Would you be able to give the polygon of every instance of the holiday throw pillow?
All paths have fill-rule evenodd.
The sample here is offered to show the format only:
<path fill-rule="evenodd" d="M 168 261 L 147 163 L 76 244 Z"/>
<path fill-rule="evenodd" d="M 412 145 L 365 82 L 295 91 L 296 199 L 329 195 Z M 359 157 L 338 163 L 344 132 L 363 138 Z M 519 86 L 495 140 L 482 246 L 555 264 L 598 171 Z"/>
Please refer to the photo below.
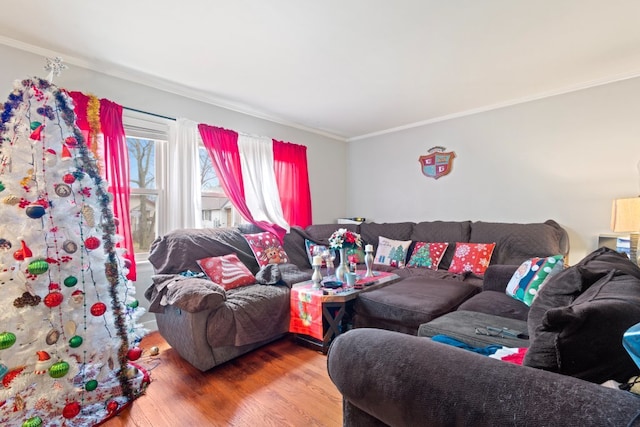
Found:
<path fill-rule="evenodd" d="M 413 252 L 409 261 L 406 267 L 421 267 L 433 270 L 437 270 L 439 264 L 448 246 L 448 242 L 438 243 L 416 242 Z"/>
<path fill-rule="evenodd" d="M 217 257 L 211 257 L 197 260 L 198 264 L 211 281 L 219 285 L 227 290 L 255 283 L 256 279 L 248 269 L 239 259 L 235 253 Z"/>
<path fill-rule="evenodd" d="M 561 254 L 544 258 L 534 257 L 523 262 L 516 271 L 510 280 L 506 289 L 506 293 L 512 297 L 523 302 L 530 307 L 537 294 L 550 279 L 556 274 L 563 270 L 564 264 L 563 265 L 564 258 Z"/>
<path fill-rule="evenodd" d="M 329 250 L 335 260 L 335 250 L 330 250 L 324 245 L 318 244 L 307 239 L 305 239 L 305 245 L 306 251 L 308 258 L 310 264 L 313 265 L 313 257 L 317 255 L 322 256 L 323 252 Z M 326 258 L 322 258 L 322 267 L 326 267 Z"/>
<path fill-rule="evenodd" d="M 405 262 L 408 249 L 412 241 L 402 241 L 389 239 L 385 237 L 379 236 L 379 240 L 374 262 L 376 264 L 384 265 L 394 267 L 403 268 Z"/>
<path fill-rule="evenodd" d="M 483 275 L 489 265 L 492 254 L 495 247 L 495 243 L 469 243 L 457 242 L 455 248 L 454 257 L 449 267 L 448 271 L 454 273 L 460 273 L 471 272 L 477 275 Z"/>
<path fill-rule="evenodd" d="M 269 232 L 262 232 L 260 233 L 243 235 L 248 243 L 260 267 L 262 267 L 268 264 L 277 264 L 288 263 L 288 257 L 276 236 Z"/>

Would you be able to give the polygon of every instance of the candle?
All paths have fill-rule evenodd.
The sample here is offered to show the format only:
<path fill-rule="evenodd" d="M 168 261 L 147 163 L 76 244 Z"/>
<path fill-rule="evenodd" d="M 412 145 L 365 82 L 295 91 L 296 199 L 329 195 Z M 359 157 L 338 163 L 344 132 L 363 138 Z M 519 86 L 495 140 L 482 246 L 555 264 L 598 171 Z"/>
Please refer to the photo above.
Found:
<path fill-rule="evenodd" d="M 365 252 L 373 252 L 373 245 L 371 244 L 367 244 L 365 247 Z"/>
<path fill-rule="evenodd" d="M 321 266 L 323 261 L 321 256 L 319 255 L 317 255 L 313 257 L 313 261 L 312 265 L 317 266 Z"/>

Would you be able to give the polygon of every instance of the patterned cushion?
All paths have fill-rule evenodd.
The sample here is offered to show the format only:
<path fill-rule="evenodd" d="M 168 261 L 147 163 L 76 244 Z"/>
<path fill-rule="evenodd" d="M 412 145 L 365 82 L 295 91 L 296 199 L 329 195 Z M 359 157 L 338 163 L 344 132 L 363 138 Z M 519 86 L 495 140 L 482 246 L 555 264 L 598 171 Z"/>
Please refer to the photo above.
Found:
<path fill-rule="evenodd" d="M 262 267 L 268 264 L 275 264 L 288 263 L 288 257 L 276 236 L 269 232 L 244 235 L 260 267 Z"/>
<path fill-rule="evenodd" d="M 543 258 L 537 257 L 532 258 L 522 263 L 510 280 L 506 288 L 506 293 L 516 299 L 521 301 L 530 306 L 539 291 L 552 277 L 563 269 L 563 264 L 564 258 L 561 254 Z"/>
<path fill-rule="evenodd" d="M 433 270 L 437 270 L 440 262 L 448 246 L 447 242 L 438 243 L 416 242 L 413 252 L 409 261 L 406 267 L 424 267 Z"/>
<path fill-rule="evenodd" d="M 227 290 L 255 283 L 255 278 L 245 265 L 241 262 L 235 253 L 217 257 L 212 257 L 196 260 L 202 270 L 212 281 Z"/>
<path fill-rule="evenodd" d="M 408 249 L 412 242 L 411 240 L 406 241 L 394 240 L 380 236 L 376 253 L 374 260 L 374 263 L 393 267 L 403 267 L 405 262 Z"/>
<path fill-rule="evenodd" d="M 477 275 L 483 275 L 486 269 L 489 265 L 492 254 L 495 247 L 495 243 L 471 243 L 457 242 L 455 248 L 454 257 L 449 268 L 449 272 L 456 273 L 460 273 L 471 272 Z"/>

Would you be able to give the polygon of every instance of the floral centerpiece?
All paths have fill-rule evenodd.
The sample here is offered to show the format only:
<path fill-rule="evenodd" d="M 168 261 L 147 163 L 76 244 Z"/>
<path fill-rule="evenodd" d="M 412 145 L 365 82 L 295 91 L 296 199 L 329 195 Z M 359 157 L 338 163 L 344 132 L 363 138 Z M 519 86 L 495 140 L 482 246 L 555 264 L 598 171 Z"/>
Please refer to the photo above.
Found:
<path fill-rule="evenodd" d="M 340 228 L 331 235 L 329 239 L 330 247 L 333 249 L 343 249 L 357 247 L 361 247 L 362 243 L 361 236 L 357 233 L 351 231 L 344 228 Z"/>
<path fill-rule="evenodd" d="M 351 248 L 362 247 L 362 240 L 359 234 L 341 227 L 333 233 L 329 238 L 330 248 L 339 250 L 340 256 L 340 261 L 335 273 L 338 280 L 344 282 L 345 280 L 345 273 L 348 271 L 346 263 L 346 249 Z"/>

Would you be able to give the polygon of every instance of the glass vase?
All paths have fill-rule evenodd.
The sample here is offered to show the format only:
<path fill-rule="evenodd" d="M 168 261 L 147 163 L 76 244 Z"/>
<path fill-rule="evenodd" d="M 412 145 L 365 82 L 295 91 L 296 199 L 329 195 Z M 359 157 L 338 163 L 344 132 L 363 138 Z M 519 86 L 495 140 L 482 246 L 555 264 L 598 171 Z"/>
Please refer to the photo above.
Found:
<path fill-rule="evenodd" d="M 339 255 L 340 257 L 338 265 L 336 268 L 335 273 L 337 281 L 343 282 L 347 281 L 345 275 L 348 270 L 346 252 L 346 248 L 339 248 Z"/>

